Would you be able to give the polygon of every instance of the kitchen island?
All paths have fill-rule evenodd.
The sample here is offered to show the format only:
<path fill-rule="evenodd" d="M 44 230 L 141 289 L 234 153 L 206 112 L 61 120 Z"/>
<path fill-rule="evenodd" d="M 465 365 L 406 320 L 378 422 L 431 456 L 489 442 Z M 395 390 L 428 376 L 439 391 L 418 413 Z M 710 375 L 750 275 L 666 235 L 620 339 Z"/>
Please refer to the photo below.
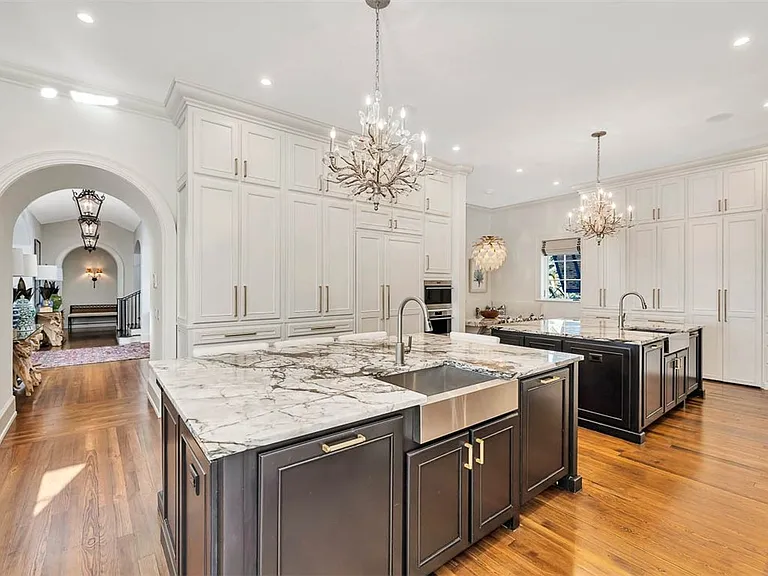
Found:
<path fill-rule="evenodd" d="M 657 420 L 684 403 L 689 394 L 703 395 L 701 363 L 702 326 L 657 322 L 627 323 L 624 329 L 619 329 L 617 322 L 592 319 L 550 319 L 491 328 L 492 334 L 498 336 L 504 344 L 581 354 L 585 360 L 579 365 L 579 425 L 637 443 L 645 442 L 645 429 Z"/>
<path fill-rule="evenodd" d="M 172 573 L 188 574 L 428 574 L 501 525 L 516 528 L 522 505 L 553 484 L 578 492 L 576 404 L 578 395 L 577 355 L 497 345 L 457 342 L 441 336 L 417 336 L 403 366 L 396 366 L 393 340 L 346 342 L 150 363 L 162 392 L 163 486 L 159 496 L 163 545 Z"/>

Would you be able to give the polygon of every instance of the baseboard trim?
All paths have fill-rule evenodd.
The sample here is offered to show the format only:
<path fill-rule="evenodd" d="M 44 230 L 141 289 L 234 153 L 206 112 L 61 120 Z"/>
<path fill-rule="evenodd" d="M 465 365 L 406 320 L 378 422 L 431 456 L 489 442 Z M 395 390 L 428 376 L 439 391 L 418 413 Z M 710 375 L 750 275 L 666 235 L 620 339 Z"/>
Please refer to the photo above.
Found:
<path fill-rule="evenodd" d="M 3 408 L 0 414 L 0 444 L 7 434 L 17 415 L 15 401 L 15 397 L 11 396 L 11 397 Z"/>

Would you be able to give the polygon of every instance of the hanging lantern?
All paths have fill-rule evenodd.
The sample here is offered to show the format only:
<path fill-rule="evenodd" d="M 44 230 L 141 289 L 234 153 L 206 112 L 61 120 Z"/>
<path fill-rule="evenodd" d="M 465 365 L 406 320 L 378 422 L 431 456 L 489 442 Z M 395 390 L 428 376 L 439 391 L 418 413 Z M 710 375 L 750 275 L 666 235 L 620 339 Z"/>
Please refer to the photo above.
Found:
<path fill-rule="evenodd" d="M 472 258 L 479 268 L 488 272 L 497 270 L 502 266 L 506 259 L 507 255 L 507 248 L 505 242 L 501 237 L 492 235 L 486 235 L 477 240 L 473 245 Z"/>
<path fill-rule="evenodd" d="M 100 195 L 94 190 L 83 189 L 80 193 L 73 190 L 73 199 L 77 205 L 81 218 L 85 218 L 98 221 L 101 205 L 105 199 L 105 195 Z"/>

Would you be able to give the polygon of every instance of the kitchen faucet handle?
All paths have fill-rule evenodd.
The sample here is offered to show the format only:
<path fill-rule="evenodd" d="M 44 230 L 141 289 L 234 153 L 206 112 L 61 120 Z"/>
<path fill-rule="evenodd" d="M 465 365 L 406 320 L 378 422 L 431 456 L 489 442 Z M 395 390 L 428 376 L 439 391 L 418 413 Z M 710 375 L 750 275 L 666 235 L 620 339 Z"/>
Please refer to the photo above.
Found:
<path fill-rule="evenodd" d="M 405 354 L 406 353 L 408 353 L 411 351 L 412 343 L 412 335 L 409 335 L 408 338 L 407 344 L 404 349 Z"/>

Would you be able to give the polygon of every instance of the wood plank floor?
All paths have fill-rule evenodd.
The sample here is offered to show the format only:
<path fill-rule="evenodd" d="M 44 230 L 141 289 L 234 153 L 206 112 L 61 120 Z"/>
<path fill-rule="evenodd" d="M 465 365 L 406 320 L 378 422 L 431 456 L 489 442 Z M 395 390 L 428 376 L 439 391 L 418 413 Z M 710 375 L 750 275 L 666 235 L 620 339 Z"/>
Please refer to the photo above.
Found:
<path fill-rule="evenodd" d="M 695 399 L 654 427 L 641 447 L 580 428 L 580 464 L 585 489 L 575 496 L 552 488 L 524 509 L 521 526 L 517 531 L 498 530 L 438 571 L 438 576 L 569 574 L 602 575 L 689 574 L 768 575 L 768 391 L 708 383 L 706 400 Z M 168 574 L 160 544 L 155 495 L 160 484 L 160 426 L 141 389 L 138 360 L 59 369 L 46 372 L 40 393 L 20 406 L 19 417 L 0 447 L 0 574 L 133 575 Z"/>

